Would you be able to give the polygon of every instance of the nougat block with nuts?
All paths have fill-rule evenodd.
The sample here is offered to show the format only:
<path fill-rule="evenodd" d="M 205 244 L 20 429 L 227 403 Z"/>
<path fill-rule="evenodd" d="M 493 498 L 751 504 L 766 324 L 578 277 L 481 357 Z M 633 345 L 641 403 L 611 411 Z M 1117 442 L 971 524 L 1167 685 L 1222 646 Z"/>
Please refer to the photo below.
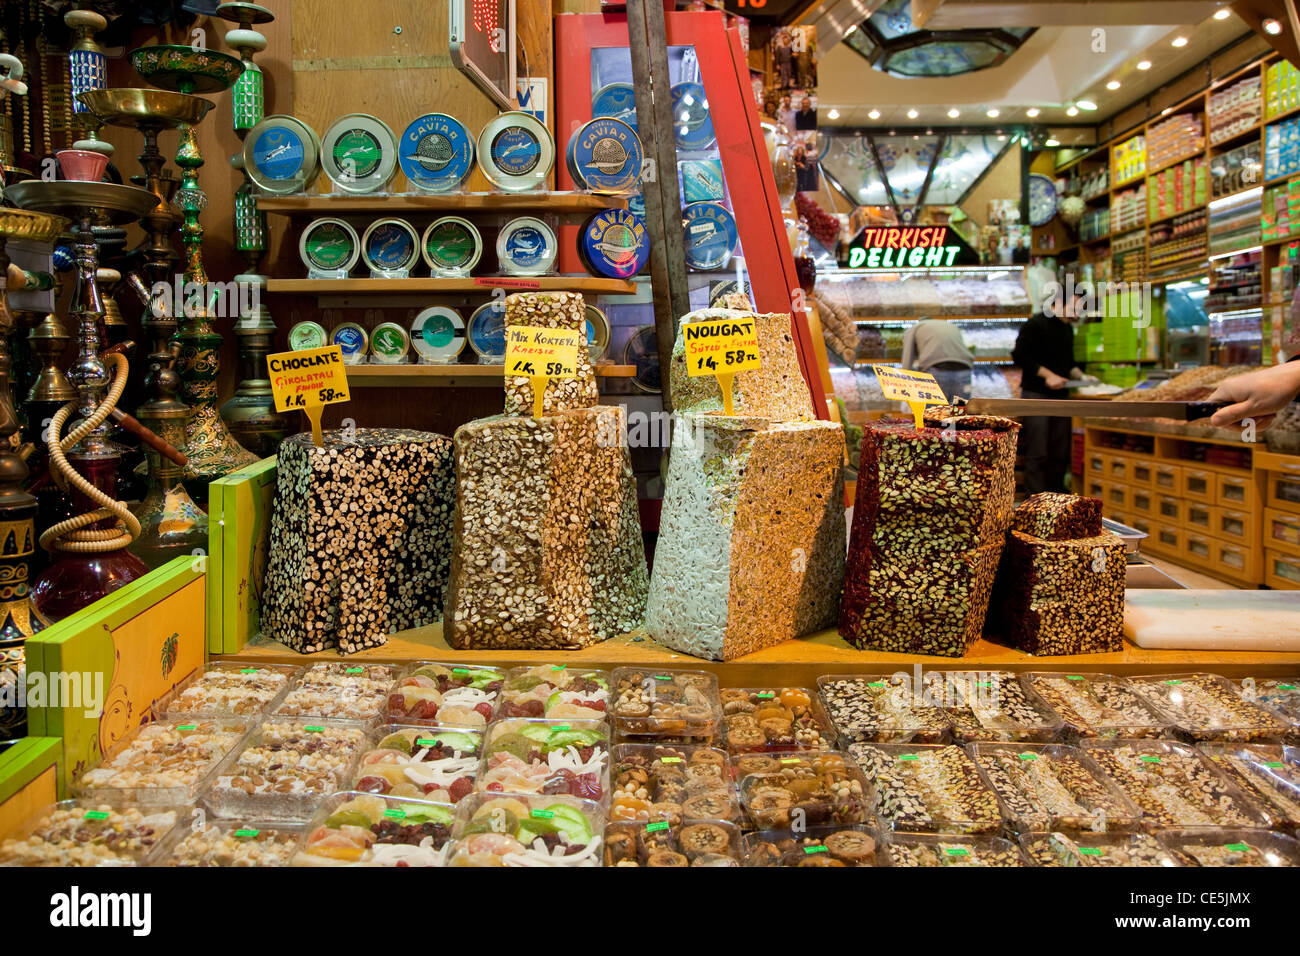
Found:
<path fill-rule="evenodd" d="M 658 643 L 698 657 L 728 660 L 835 624 L 845 556 L 843 428 L 832 422 L 771 422 L 764 419 L 700 415 L 679 417 L 671 456 L 646 617 L 646 630 Z"/>
<path fill-rule="evenodd" d="M 449 643 L 456 648 L 569 649 L 587 646 L 641 626 L 649 581 L 639 520 L 635 481 L 625 443 L 625 412 L 620 405 L 564 411 L 538 419 L 502 416 L 471 422 L 455 431 L 457 482 L 451 565 L 443 627 Z"/>
<path fill-rule="evenodd" d="M 543 397 L 543 415 L 571 409 L 592 407 L 598 404 L 599 396 L 587 340 L 585 301 L 579 292 L 528 292 L 509 295 L 505 300 L 506 325 L 572 330 L 580 332 L 576 366 L 576 378 L 552 378 L 547 381 Z M 533 390 L 529 377 L 506 375 L 505 382 L 505 415 L 529 416 L 533 414 Z"/>
<path fill-rule="evenodd" d="M 1102 503 L 1099 499 L 1069 494 L 1045 492 L 1030 496 L 1013 513 L 1011 526 L 1013 530 L 1047 540 L 1061 540 L 1096 537 L 1102 533 Z"/>

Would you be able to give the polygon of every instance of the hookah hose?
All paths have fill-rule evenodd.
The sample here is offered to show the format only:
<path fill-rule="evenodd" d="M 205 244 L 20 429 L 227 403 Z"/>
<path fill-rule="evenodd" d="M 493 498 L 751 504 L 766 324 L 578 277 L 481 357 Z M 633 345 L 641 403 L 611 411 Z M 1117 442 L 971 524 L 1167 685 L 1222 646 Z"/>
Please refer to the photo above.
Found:
<path fill-rule="evenodd" d="M 116 501 L 86 480 L 68 462 L 65 453 L 108 418 L 126 388 L 129 368 L 127 360 L 121 353 L 108 356 L 114 368 L 114 379 L 105 399 L 86 420 L 62 439 L 58 437 L 67 419 L 78 407 L 74 400 L 59 409 L 51 419 L 48 449 L 51 467 L 68 484 L 99 505 L 97 509 L 68 519 L 49 528 L 41 536 L 40 545 L 47 550 L 81 553 L 101 553 L 120 549 L 131 544 L 141 533 L 140 523 L 123 502 Z M 119 522 L 116 527 L 90 530 L 86 527 L 115 516 Z"/>

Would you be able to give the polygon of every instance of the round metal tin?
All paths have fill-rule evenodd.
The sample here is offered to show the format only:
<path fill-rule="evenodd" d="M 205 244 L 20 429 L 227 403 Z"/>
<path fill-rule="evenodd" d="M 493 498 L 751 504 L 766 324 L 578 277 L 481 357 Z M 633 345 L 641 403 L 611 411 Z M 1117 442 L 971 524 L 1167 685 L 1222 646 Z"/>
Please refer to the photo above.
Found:
<path fill-rule="evenodd" d="M 577 129 L 569 141 L 567 155 L 571 175 L 580 187 L 602 194 L 621 194 L 635 190 L 640 179 L 643 160 L 643 150 L 636 132 L 632 127 L 620 120 L 602 117 L 590 121 Z"/>
<path fill-rule="evenodd" d="M 627 210 L 614 208 L 601 211 L 587 221 L 580 236 L 579 247 L 588 266 L 594 274 L 615 278 L 627 279 L 639 273 L 648 261 L 649 243 L 645 221 Z"/>
<path fill-rule="evenodd" d="M 243 149 L 244 167 L 251 181 L 265 192 L 281 195 L 303 191 L 314 181 L 319 172 L 320 140 L 314 130 L 294 117 L 283 115 L 272 115 L 259 122 L 246 136 Z"/>
<path fill-rule="evenodd" d="M 360 254 L 361 242 L 354 228 L 344 220 L 333 218 L 322 218 L 313 221 L 304 228 L 300 237 L 299 247 L 300 257 L 310 272 L 346 272 L 354 266 Z"/>
<path fill-rule="evenodd" d="M 524 191 L 536 188 L 544 182 L 554 163 L 555 153 L 554 141 L 547 127 L 530 113 L 511 111 L 500 114 L 483 128 L 478 137 L 477 156 L 480 167 L 487 179 L 500 189 L 506 191 Z"/>
<path fill-rule="evenodd" d="M 467 339 L 471 348 L 484 364 L 500 364 L 504 362 L 506 346 L 506 316 L 504 304 L 496 300 L 484 304 L 475 310 L 470 319 L 467 330 Z"/>
<path fill-rule="evenodd" d="M 370 348 L 373 360 L 380 364 L 405 364 L 410 346 L 410 338 L 406 330 L 400 325 L 394 322 L 383 322 L 376 326 L 370 335 Z"/>
<path fill-rule="evenodd" d="M 352 113 L 339 118 L 326 131 L 322 139 L 321 164 L 326 174 L 339 189 L 351 193 L 369 193 L 384 189 L 396 171 L 398 151 L 396 137 L 390 128 L 376 117 L 361 113 Z"/>
<path fill-rule="evenodd" d="M 586 327 L 590 357 L 593 363 L 601 361 L 606 355 L 608 351 L 610 335 L 610 326 L 607 317 L 603 311 L 589 302 L 585 307 Z"/>
<path fill-rule="evenodd" d="M 404 131 L 399 142 L 398 162 L 410 185 L 419 190 L 436 193 L 448 193 L 458 189 L 472 170 L 475 158 L 475 142 L 468 130 L 460 121 L 446 114 L 432 113 L 416 118 Z"/>
<path fill-rule="evenodd" d="M 295 351 L 325 347 L 329 342 L 329 337 L 324 327 L 313 321 L 299 321 L 288 332 L 288 342 L 290 349 Z"/>
<path fill-rule="evenodd" d="M 357 323 L 345 322 L 335 327 L 332 331 L 330 337 L 330 344 L 340 346 L 346 364 L 355 364 L 363 361 L 369 346 L 369 338 L 365 329 Z"/>
<path fill-rule="evenodd" d="M 725 207 L 717 203 L 702 202 L 688 205 L 683 211 L 685 256 L 688 267 L 698 271 L 716 271 L 726 268 L 734 252 L 738 237 L 735 219 Z"/>
<path fill-rule="evenodd" d="M 558 248 L 555 234 L 545 222 L 533 217 L 520 217 L 509 222 L 502 227 L 498 235 L 496 249 L 501 269 L 508 274 L 526 276 L 545 274 L 551 269 L 556 259 Z"/>
<path fill-rule="evenodd" d="M 412 321 L 410 335 L 412 346 L 422 362 L 438 364 L 455 362 L 466 345 L 466 329 L 464 320 L 456 310 L 443 306 L 432 306 L 418 313 Z"/>
<path fill-rule="evenodd" d="M 592 97 L 592 117 L 609 117 L 622 121 L 636 131 L 637 123 L 635 92 L 632 84 L 616 82 L 600 88 Z"/>
<path fill-rule="evenodd" d="M 686 150 L 699 150 L 706 149 L 713 145 L 716 138 L 709 111 L 707 96 L 701 83 L 684 82 L 673 86 L 670 90 L 674 137 L 678 148 Z"/>
<path fill-rule="evenodd" d="M 386 218 L 373 222 L 366 230 L 362 239 L 362 255 L 368 267 L 375 272 L 388 273 L 407 272 L 419 260 L 419 238 L 413 227 L 402 219 Z"/>
<path fill-rule="evenodd" d="M 633 384 L 642 391 L 651 394 L 658 394 L 662 392 L 662 381 L 655 328 L 652 324 L 636 328 L 624 347 L 624 363 L 635 366 Z"/>
<path fill-rule="evenodd" d="M 470 221 L 454 216 L 447 216 L 434 221 L 424 232 L 421 243 L 421 251 L 424 261 L 430 268 L 433 275 L 445 277 L 461 277 L 470 275 L 473 268 L 480 260 L 483 244 L 477 228 Z"/>

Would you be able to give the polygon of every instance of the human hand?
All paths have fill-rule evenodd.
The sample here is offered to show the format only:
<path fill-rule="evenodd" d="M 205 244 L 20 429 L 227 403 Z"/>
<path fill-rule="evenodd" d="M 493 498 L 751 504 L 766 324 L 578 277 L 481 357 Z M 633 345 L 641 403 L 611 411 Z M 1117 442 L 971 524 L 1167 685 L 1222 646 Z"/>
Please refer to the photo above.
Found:
<path fill-rule="evenodd" d="M 1231 403 L 1211 416 L 1211 424 L 1220 427 L 1227 426 L 1247 418 L 1254 418 L 1260 426 L 1295 398 L 1300 389 L 1300 362 L 1291 362 L 1235 376 L 1222 382 L 1206 401 Z"/>
<path fill-rule="evenodd" d="M 1043 377 L 1046 387 L 1051 390 L 1065 389 L 1068 385 L 1068 380 L 1054 373 L 1049 372 Z"/>

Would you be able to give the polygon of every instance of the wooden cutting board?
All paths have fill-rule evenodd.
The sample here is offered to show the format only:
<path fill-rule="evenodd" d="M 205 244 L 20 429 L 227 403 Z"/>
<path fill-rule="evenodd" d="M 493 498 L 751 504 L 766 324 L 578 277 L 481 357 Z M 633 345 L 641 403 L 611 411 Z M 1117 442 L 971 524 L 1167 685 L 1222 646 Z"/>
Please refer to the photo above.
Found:
<path fill-rule="evenodd" d="M 1126 638 L 1142 648 L 1221 650 L 1300 651 L 1300 591 L 1194 590 L 1131 589 L 1126 594 L 1124 629 Z"/>

